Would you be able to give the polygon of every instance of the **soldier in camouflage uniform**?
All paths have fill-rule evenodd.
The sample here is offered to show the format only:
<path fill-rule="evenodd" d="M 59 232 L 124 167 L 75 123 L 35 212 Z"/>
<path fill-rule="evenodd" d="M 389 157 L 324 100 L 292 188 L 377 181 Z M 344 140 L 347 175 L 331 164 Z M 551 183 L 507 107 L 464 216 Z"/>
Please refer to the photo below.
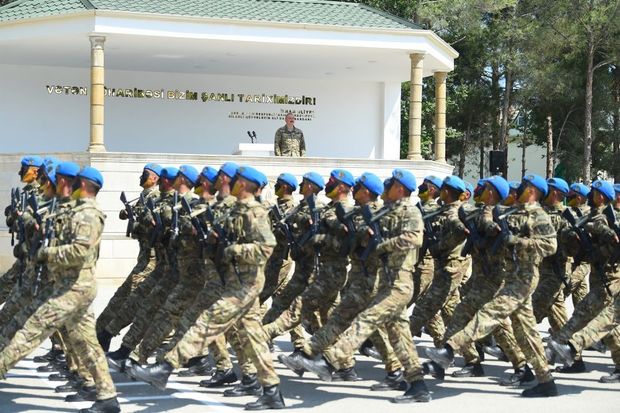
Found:
<path fill-rule="evenodd" d="M 610 222 L 604 212 L 605 208 L 610 207 L 616 197 L 613 185 L 607 181 L 597 180 L 592 185 L 590 197 L 592 202 L 592 207 L 589 213 L 578 223 L 584 237 L 588 237 L 592 244 L 591 248 L 583 245 L 576 230 L 572 227 L 565 229 L 561 235 L 561 239 L 567 243 L 567 247 L 574 257 L 579 257 L 591 263 L 592 272 L 590 280 L 591 284 L 591 290 L 586 296 L 575 308 L 571 317 L 559 331 L 555 332 L 549 342 L 550 347 L 562 360 L 567 366 L 571 366 L 582 349 L 578 339 L 574 341 L 574 335 L 586 327 L 598 329 L 600 324 L 607 324 L 604 315 L 596 322 L 597 317 L 609 307 L 619 302 L 617 298 L 620 294 L 620 267 L 618 263 L 619 235 L 617 231 L 619 222 Z M 618 347 L 617 337 L 610 336 L 608 340 L 612 348 Z M 595 320 L 593 327 L 588 326 Z M 603 337 L 607 336 L 603 330 Z M 586 331 L 586 335 L 591 334 Z"/>
<path fill-rule="evenodd" d="M 19 239 L 20 230 L 19 225 L 21 211 L 25 210 L 26 205 L 19 205 L 17 209 L 7 205 L 5 210 L 6 224 L 13 236 L 18 235 L 18 244 L 13 253 L 17 259 L 9 270 L 0 277 L 0 304 L 5 302 L 16 282 L 25 269 L 25 257 L 22 250 L 22 243 Z M 38 156 L 26 156 L 21 159 L 19 175 L 21 182 L 25 184 L 21 191 L 22 193 L 22 199 L 28 199 L 31 195 L 37 191 L 39 185 L 37 181 L 38 170 L 43 163 L 43 159 Z"/>
<path fill-rule="evenodd" d="M 519 346 L 533 366 L 539 383 L 521 394 L 525 397 L 547 397 L 557 395 L 557 388 L 548 368 L 544 350 L 533 313 L 531 296 L 538 282 L 538 267 L 542 259 L 555 253 L 557 246 L 556 234 L 550 219 L 538 203 L 547 192 L 548 186 L 543 177 L 528 174 L 523 180 L 518 199 L 519 207 L 509 215 L 497 217 L 504 230 L 500 233 L 502 249 L 498 252 L 505 254 L 505 284 L 492 300 L 482 307 L 464 329 L 450 337 L 443 348 L 438 349 L 430 348 L 425 352 L 434 361 L 447 368 L 453 360 L 455 351 L 462 351 L 475 341 L 484 337 L 493 332 L 506 317 L 510 317 Z"/>
<path fill-rule="evenodd" d="M 580 301 L 585 297 L 588 292 L 588 276 L 590 272 L 590 266 L 587 262 L 583 262 L 579 265 L 573 268 L 573 258 L 568 256 L 571 269 L 569 285 L 564 290 L 564 297 L 572 296 L 573 307 L 577 306 Z M 590 209 L 587 203 L 588 197 L 590 191 L 588 187 L 580 183 L 575 183 L 570 186 L 570 191 L 568 197 L 568 205 L 575 216 L 581 217 L 587 215 Z"/>
<path fill-rule="evenodd" d="M 339 360 L 350 360 L 348 356 L 381 326 L 385 326 L 391 344 L 397 357 L 405 370 L 404 377 L 409 384 L 408 391 L 402 396 L 396 397 L 393 401 L 398 403 L 417 402 L 427 402 L 432 399 L 423 379 L 423 373 L 407 321 L 406 310 L 413 293 L 412 277 L 418 251 L 423 239 L 423 225 L 420 211 L 410 203 L 410 194 L 416 190 L 415 177 L 408 170 L 396 169 L 387 185 L 385 196 L 387 212 L 378 219 L 375 230 L 381 229 L 381 234 L 376 234 L 380 241 L 372 253 L 382 264 L 379 269 L 380 285 L 379 291 L 368 307 L 355 317 L 351 325 L 332 348 L 331 355 L 326 353 L 314 359 L 305 356 L 301 358 L 304 368 L 317 374 L 321 379 L 329 381 L 334 370 L 345 368 Z M 370 239 L 364 239 L 361 244 L 364 249 Z M 374 232 L 369 228 L 368 234 L 372 236 Z"/>
<path fill-rule="evenodd" d="M 293 113 L 287 113 L 285 117 L 285 125 L 278 129 L 275 134 L 274 145 L 274 152 L 275 156 L 304 157 L 306 150 L 304 136 L 302 131 L 295 127 L 295 117 Z"/>
<path fill-rule="evenodd" d="M 40 345 L 42 341 L 60 327 L 65 327 L 70 341 L 95 379 L 97 400 L 91 408 L 80 410 L 84 412 L 95 412 L 116 413 L 120 411 L 114 386 L 107 367 L 104 354 L 96 339 L 94 314 L 88 309 L 96 295 L 96 284 L 94 278 L 94 269 L 98 255 L 105 216 L 96 204 L 95 196 L 104 183 L 101 175 L 95 168 L 85 167 L 78 175 L 76 195 L 80 198 L 71 212 L 69 224 L 57 229 L 57 241 L 54 246 L 50 246 L 39 249 L 36 256 L 36 261 L 47 265 L 48 277 L 54 282 L 54 292 L 50 297 L 26 322 L 0 354 L 0 376 L 2 377 L 22 358 Z M 71 182 L 63 176 L 63 163 L 58 167 L 57 182 L 59 192 L 65 197 L 71 193 Z"/>
<path fill-rule="evenodd" d="M 431 219 L 437 241 L 435 242 L 427 238 L 428 248 L 435 260 L 434 278 L 427 292 L 416 302 L 410 318 L 411 331 L 413 335 L 419 335 L 423 326 L 442 309 L 453 294 L 457 294 L 463 277 L 467 270 L 469 262 L 466 258 L 461 256 L 461 250 L 467 235 L 465 227 L 458 217 L 458 210 L 462 204 L 463 195 L 466 189 L 465 184 L 461 179 L 455 176 L 449 176 L 444 179 L 441 189 L 442 206 Z M 443 330 L 435 340 L 437 346 L 443 335 Z M 439 327 L 444 330 L 443 321 Z M 431 234 L 425 234 L 426 238 Z"/>
<path fill-rule="evenodd" d="M 128 276 L 112 297 L 103 311 L 97 318 L 97 331 L 98 339 L 104 351 L 108 351 L 113 336 L 105 329 L 112 320 L 116 318 L 116 314 L 119 310 L 127 305 L 128 298 L 149 275 L 155 269 L 155 253 L 150 243 L 149 229 L 141 225 L 140 219 L 146 208 L 145 202 L 149 199 L 155 199 L 159 197 L 159 192 L 157 186 L 162 167 L 152 162 L 144 166 L 140 181 L 140 185 L 143 189 L 137 202 L 132 208 L 133 215 L 138 218 L 128 230 L 130 236 L 138 241 L 139 250 L 136 264 Z M 128 220 L 127 209 L 122 209 L 118 215 L 121 220 Z"/>
<path fill-rule="evenodd" d="M 267 339 L 260 322 L 260 307 L 258 296 L 264 284 L 264 266 L 276 243 L 271 229 L 267 211 L 254 197 L 255 193 L 266 180 L 263 174 L 250 167 L 240 167 L 231 193 L 238 198 L 238 202 L 231 211 L 225 222 L 225 233 L 237 242 L 225 248 L 223 253 L 227 263 L 225 275 L 226 285 L 222 298 L 201 314 L 197 321 L 174 347 L 171 351 L 158 358 L 158 363 L 148 367 L 135 367 L 134 372 L 135 376 L 160 388 L 164 388 L 172 371 L 194 355 L 195 351 L 225 332 L 235 324 L 239 325 L 238 331 L 251 349 L 252 362 L 257 366 L 258 378 L 263 387 L 263 394 L 256 402 L 247 404 L 245 409 L 256 410 L 284 407 L 284 402 L 279 390 L 279 380 L 274 371 L 267 343 Z"/>

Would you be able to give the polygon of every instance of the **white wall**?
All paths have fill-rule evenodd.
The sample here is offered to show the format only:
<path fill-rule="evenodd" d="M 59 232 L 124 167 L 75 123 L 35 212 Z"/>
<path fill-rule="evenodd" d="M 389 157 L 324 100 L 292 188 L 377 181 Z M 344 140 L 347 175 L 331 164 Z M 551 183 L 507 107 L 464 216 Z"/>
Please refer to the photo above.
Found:
<path fill-rule="evenodd" d="M 392 85 L 375 82 L 354 82 L 343 80 L 321 81 L 317 80 L 260 78 L 107 70 L 106 76 L 107 87 L 176 90 L 210 91 L 226 93 L 300 95 L 316 97 L 316 106 L 190 101 L 107 97 L 105 113 L 105 144 L 108 151 L 137 152 L 232 154 L 240 142 L 250 142 L 245 131 L 255 130 L 261 143 L 272 142 L 275 130 L 284 123 L 278 120 L 228 119 L 230 111 L 278 112 L 289 109 L 315 110 L 313 121 L 298 121 L 297 126 L 304 130 L 309 156 L 326 157 L 381 158 L 398 159 L 398 147 L 392 148 L 399 140 L 399 132 L 392 108 L 398 107 L 400 95 Z M 89 86 L 89 69 L 82 68 L 0 65 L 2 88 L 0 103 L 0 139 L 4 144 L 0 152 L 57 152 L 85 150 L 88 144 L 89 126 L 89 96 L 48 94 L 46 85 Z"/>

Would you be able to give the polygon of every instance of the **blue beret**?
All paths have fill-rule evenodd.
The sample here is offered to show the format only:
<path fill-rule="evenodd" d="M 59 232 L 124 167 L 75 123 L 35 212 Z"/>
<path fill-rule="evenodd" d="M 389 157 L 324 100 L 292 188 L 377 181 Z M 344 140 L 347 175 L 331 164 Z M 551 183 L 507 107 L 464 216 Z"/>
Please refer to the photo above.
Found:
<path fill-rule="evenodd" d="M 543 193 L 543 196 L 546 196 L 548 192 L 548 185 L 546 180 L 540 176 L 539 175 L 531 174 L 527 174 L 523 179 L 524 182 L 533 186 L 537 189 Z"/>
<path fill-rule="evenodd" d="M 196 168 L 190 165 L 184 164 L 179 167 L 179 173 L 181 174 L 189 180 L 191 184 L 195 186 L 198 182 L 199 177 L 199 173 Z"/>
<path fill-rule="evenodd" d="M 444 185 L 462 193 L 466 191 L 466 185 L 464 181 L 460 178 L 459 177 L 454 175 L 451 175 L 446 177 L 443 181 L 443 185 L 442 186 Z"/>
<path fill-rule="evenodd" d="M 620 193 L 620 183 L 618 183 L 614 185 L 614 189 L 616 193 Z"/>
<path fill-rule="evenodd" d="M 279 181 L 285 184 L 290 186 L 293 190 L 297 189 L 298 184 L 297 180 L 295 176 L 289 173 L 282 173 L 277 177 L 277 181 Z"/>
<path fill-rule="evenodd" d="M 169 180 L 173 180 L 175 179 L 179 172 L 178 168 L 174 167 L 165 167 L 164 169 L 163 167 L 160 176 L 161 178 L 165 178 Z"/>
<path fill-rule="evenodd" d="M 330 176 L 336 179 L 342 183 L 351 187 L 355 184 L 355 179 L 353 175 L 348 171 L 343 169 L 335 169 L 331 171 Z"/>
<path fill-rule="evenodd" d="M 201 171 L 201 175 L 209 181 L 209 182 L 214 183 L 216 182 L 218 171 L 214 168 L 209 166 L 205 166 Z"/>
<path fill-rule="evenodd" d="M 486 182 L 487 182 L 489 178 L 482 178 L 477 181 L 477 186 L 484 186 Z"/>
<path fill-rule="evenodd" d="M 77 176 L 81 178 L 89 180 L 98 185 L 100 188 L 103 187 L 103 177 L 101 173 L 95 168 L 89 166 L 85 166 L 78 174 Z"/>
<path fill-rule="evenodd" d="M 307 180 L 317 186 L 321 189 L 323 189 L 325 184 L 323 177 L 319 174 L 315 172 L 309 172 L 304 175 L 303 174 L 303 179 Z"/>
<path fill-rule="evenodd" d="M 547 181 L 548 186 L 556 189 L 560 191 L 563 195 L 567 195 L 569 191 L 569 186 L 567 182 L 563 179 L 561 178 L 552 177 L 554 178 L 549 178 Z"/>
<path fill-rule="evenodd" d="M 495 175 L 484 180 L 492 185 L 500 195 L 501 201 L 508 197 L 510 191 L 510 187 L 508 182 L 502 177 L 498 175 Z"/>
<path fill-rule="evenodd" d="M 438 177 L 433 175 L 429 175 L 424 178 L 424 182 L 425 181 L 429 182 L 438 188 L 441 188 L 442 183 L 442 179 Z"/>
<path fill-rule="evenodd" d="M 223 173 L 229 177 L 232 178 L 235 176 L 239 167 L 236 163 L 232 162 L 225 162 L 220 168 L 218 173 Z"/>
<path fill-rule="evenodd" d="M 356 181 L 368 189 L 372 193 L 376 195 L 381 195 L 384 189 L 384 186 L 382 181 L 379 177 L 374 174 L 369 172 L 365 172 Z"/>
<path fill-rule="evenodd" d="M 33 167 L 39 167 L 43 164 L 43 160 L 44 159 L 39 156 L 35 155 L 27 155 L 29 156 L 24 156 L 21 160 L 21 164 L 22 166 Z"/>
<path fill-rule="evenodd" d="M 161 175 L 162 168 L 159 164 L 153 163 L 149 163 L 145 165 L 143 169 L 148 170 L 154 173 L 159 176 Z"/>
<path fill-rule="evenodd" d="M 607 181 L 599 179 L 592 183 L 592 189 L 595 189 L 605 196 L 610 201 L 614 200 L 615 196 L 615 192 L 613 184 Z"/>
<path fill-rule="evenodd" d="M 590 190 L 587 186 L 581 183 L 574 183 L 570 186 L 570 190 L 584 197 L 588 197 Z"/>
<path fill-rule="evenodd" d="M 55 157 L 49 156 L 47 156 L 43 158 L 42 165 L 40 166 L 45 166 L 51 163 L 56 164 L 56 166 L 59 162 Z"/>
<path fill-rule="evenodd" d="M 62 162 L 57 166 L 56 173 L 57 175 L 61 175 L 73 178 L 77 176 L 81 168 L 80 167 L 77 163 L 71 162 Z"/>
<path fill-rule="evenodd" d="M 469 192 L 470 196 L 472 196 L 474 192 L 474 188 L 472 184 L 466 181 L 465 180 L 466 191 Z"/>
<path fill-rule="evenodd" d="M 393 170 L 392 177 L 412 193 L 416 190 L 416 180 L 414 175 L 410 171 L 403 169 L 398 168 Z"/>
<path fill-rule="evenodd" d="M 51 161 L 44 165 L 43 172 L 47 177 L 50 182 L 55 186 L 56 186 L 56 170 L 59 164 L 59 162 L 55 161 Z"/>
<path fill-rule="evenodd" d="M 262 187 L 267 184 L 267 179 L 265 175 L 261 172 L 252 167 L 248 166 L 240 166 L 237 170 L 237 175 L 242 178 L 253 183 L 254 183 L 260 187 Z"/>
<path fill-rule="evenodd" d="M 518 181 L 510 181 L 509 184 L 510 189 L 512 190 L 516 190 L 520 187 L 521 183 Z"/>

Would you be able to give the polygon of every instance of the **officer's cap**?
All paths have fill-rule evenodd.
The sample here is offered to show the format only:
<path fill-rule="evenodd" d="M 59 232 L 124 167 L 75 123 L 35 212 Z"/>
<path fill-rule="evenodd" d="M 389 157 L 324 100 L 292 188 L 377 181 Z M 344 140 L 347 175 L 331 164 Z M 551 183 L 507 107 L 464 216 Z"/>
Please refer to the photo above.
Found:
<path fill-rule="evenodd" d="M 590 192 L 590 188 L 589 188 L 585 185 L 581 183 L 574 183 L 570 186 L 570 190 L 582 196 L 587 198 Z"/>
<path fill-rule="evenodd" d="M 236 174 L 239 167 L 237 163 L 231 162 L 225 162 L 220 168 L 218 173 L 223 173 L 229 177 L 229 178 L 233 178 Z"/>
<path fill-rule="evenodd" d="M 376 195 L 381 195 L 383 191 L 384 187 L 383 183 L 379 177 L 374 174 L 370 172 L 365 172 L 357 179 L 356 183 L 363 185 L 366 188 L 372 193 Z"/>
<path fill-rule="evenodd" d="M 160 176 L 162 178 L 164 178 L 170 180 L 174 180 L 178 174 L 179 173 L 179 169 L 175 167 L 171 166 L 169 167 L 162 168 L 162 170 Z"/>
<path fill-rule="evenodd" d="M 566 196 L 568 194 L 569 190 L 569 186 L 567 182 L 563 179 L 562 178 L 552 177 L 554 178 L 549 178 L 547 181 L 549 187 L 552 187 L 556 189 Z"/>
<path fill-rule="evenodd" d="M 71 178 L 75 178 L 78 174 L 80 170 L 80 166 L 76 163 L 72 162 L 62 162 L 57 166 L 56 170 L 56 174 L 58 175 L 62 175 Z"/>
<path fill-rule="evenodd" d="M 443 184 L 442 187 L 444 185 L 461 193 L 466 191 L 467 190 L 465 182 L 460 178 L 457 176 L 453 175 L 449 175 L 443 180 Z"/>
<path fill-rule="evenodd" d="M 501 200 L 503 200 L 508 197 L 510 191 L 510 187 L 508 182 L 502 177 L 497 175 L 485 179 L 485 181 L 492 185 L 496 190 L 500 196 Z"/>
<path fill-rule="evenodd" d="M 214 183 L 216 182 L 218 172 L 219 171 L 214 168 L 209 166 L 205 166 L 201 171 L 201 175 L 209 181 L 209 182 Z"/>
<path fill-rule="evenodd" d="M 267 179 L 265 175 L 261 172 L 254 168 L 250 166 L 240 166 L 237 170 L 237 175 L 242 178 L 257 185 L 257 186 L 262 187 L 266 185 Z"/>
<path fill-rule="evenodd" d="M 22 166 L 31 167 L 37 167 L 37 168 L 41 166 L 43 162 L 43 158 L 39 156 L 35 155 L 27 155 L 29 156 L 24 156 L 21 160 L 21 164 Z"/>
<path fill-rule="evenodd" d="M 432 184 L 438 188 L 438 189 L 441 188 L 442 182 L 443 182 L 442 179 L 436 176 L 432 175 L 429 175 L 424 178 L 424 181 L 428 182 Z"/>
<path fill-rule="evenodd" d="M 158 176 L 160 176 L 162 171 L 162 167 L 158 164 L 154 163 L 149 163 L 145 165 L 143 169 L 146 170 L 148 170 L 154 173 Z"/>
<path fill-rule="evenodd" d="M 523 178 L 523 182 L 524 182 L 533 186 L 537 189 L 543 193 L 543 196 L 546 196 L 548 192 L 548 185 L 546 180 L 540 176 L 535 174 L 528 174 Z"/>
<path fill-rule="evenodd" d="M 414 175 L 409 170 L 398 168 L 393 170 L 392 174 L 392 178 L 397 181 L 407 189 L 408 191 L 413 192 L 416 190 L 416 180 Z"/>
<path fill-rule="evenodd" d="M 297 180 L 295 176 L 289 173 L 282 173 L 277 177 L 277 181 L 287 185 L 291 187 L 293 191 L 297 189 L 298 184 Z"/>
<path fill-rule="evenodd" d="M 615 196 L 615 192 L 614 187 L 611 183 L 605 180 L 599 179 L 592 183 L 592 188 L 598 191 L 606 197 L 610 201 L 614 200 Z"/>
<path fill-rule="evenodd" d="M 323 189 L 325 185 L 325 183 L 323 177 L 319 174 L 315 172 L 309 172 L 303 175 L 303 180 L 307 180 L 321 189 Z"/>
<path fill-rule="evenodd" d="M 190 183 L 194 186 L 198 183 L 199 173 L 196 168 L 190 165 L 184 164 L 179 167 L 179 173 L 181 174 L 190 181 Z"/>
<path fill-rule="evenodd" d="M 86 179 L 97 185 L 99 188 L 103 187 L 103 177 L 99 170 L 90 166 L 85 166 L 78 174 L 77 176 L 82 179 Z"/>
<path fill-rule="evenodd" d="M 335 169 L 331 171 L 330 176 L 334 178 L 340 182 L 351 187 L 355 184 L 355 179 L 353 175 L 348 171 L 343 169 Z"/>

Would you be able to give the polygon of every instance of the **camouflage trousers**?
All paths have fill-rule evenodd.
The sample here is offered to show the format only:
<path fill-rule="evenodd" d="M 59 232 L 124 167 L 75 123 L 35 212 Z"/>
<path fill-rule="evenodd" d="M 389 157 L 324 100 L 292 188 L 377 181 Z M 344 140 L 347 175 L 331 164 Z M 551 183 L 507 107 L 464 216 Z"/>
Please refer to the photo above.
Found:
<path fill-rule="evenodd" d="M 590 272 L 590 265 L 586 263 L 582 263 L 571 272 L 569 286 L 564 288 L 564 294 L 565 298 L 572 296 L 573 307 L 577 306 L 580 301 L 588 294 L 588 276 Z"/>
<path fill-rule="evenodd" d="M 605 275 L 609 278 L 610 282 L 607 289 L 601 282 L 593 283 L 591 290 L 586 296 L 575 308 L 570 318 L 560 330 L 554 333 L 554 337 L 561 343 L 566 343 L 576 333 L 584 328 L 594 319 L 607 307 L 613 304 L 615 298 L 620 292 L 620 268 L 617 268 L 615 274 L 611 271 Z M 600 277 L 600 275 L 594 274 L 593 277 Z"/>
<path fill-rule="evenodd" d="M 574 334 L 569 341 L 578 353 L 577 359 L 581 359 L 581 352 L 601 340 L 611 351 L 611 356 L 616 369 L 620 369 L 620 326 L 617 321 L 614 321 L 614 313 L 620 306 L 620 294 L 615 299 L 613 304 L 608 306 L 596 316 L 593 320 L 588 323 L 586 327 Z"/>
<path fill-rule="evenodd" d="M 192 306 L 200 291 L 204 288 L 205 280 L 205 262 L 203 259 L 191 257 L 179 257 L 178 269 L 179 273 L 179 281 L 171 292 L 167 296 L 166 300 L 155 314 L 151 314 L 150 324 L 144 333 L 141 342 L 134 350 L 131 358 L 145 364 L 148 358 L 162 343 L 168 336 L 172 334 L 179 320 L 185 311 Z M 209 265 L 213 268 L 215 267 L 213 263 L 209 261 Z"/>
<path fill-rule="evenodd" d="M 349 275 L 349 280 L 341 301 L 334 309 L 331 316 L 323 326 L 314 333 L 310 340 L 305 343 L 303 350 L 305 354 L 315 356 L 321 353 L 326 353 L 328 358 L 339 360 L 336 362 L 347 367 L 354 365 L 353 352 L 345 355 L 342 351 L 331 353 L 331 347 L 347 329 L 358 314 L 367 308 L 379 291 L 378 263 L 367 265 L 365 272 L 360 262 L 353 261 Z M 376 349 L 381 355 L 387 371 L 391 372 L 401 369 L 401 365 L 387 340 L 387 332 L 383 331 L 376 331 L 369 337 Z"/>
<path fill-rule="evenodd" d="M 381 327 L 385 328 L 387 336 L 396 357 L 404 368 L 405 374 L 405 379 L 409 382 L 423 379 L 423 373 L 409 327 L 407 316 L 407 306 L 413 294 L 412 272 L 396 268 L 389 268 L 390 274 L 385 274 L 383 269 L 379 269 L 379 276 L 384 280 L 381 288 L 368 307 L 356 316 L 347 330 L 342 334 L 329 353 L 325 355 L 329 362 L 337 369 L 350 368 L 338 362 L 343 359 L 350 360 L 347 356 L 360 347 L 362 343 L 370 337 Z"/>
<path fill-rule="evenodd" d="M 25 264 L 23 260 L 17 259 L 9 269 L 0 278 L 0 304 L 4 303 L 8 298 L 11 291 L 18 281 L 19 275 L 25 271 Z"/>
<path fill-rule="evenodd" d="M 452 316 L 451 312 L 454 310 L 455 302 L 459 302 L 453 296 L 458 294 L 462 278 L 469 266 L 469 261 L 459 256 L 443 260 L 437 260 L 436 262 L 434 278 L 427 292 L 416 302 L 410 318 L 410 327 L 413 335 L 418 335 L 421 331 L 422 327 L 430 321 L 448 303 L 450 298 L 452 298 L 451 306 L 445 309 L 450 313 L 446 314 L 446 319 Z M 435 324 L 441 331 L 437 331 L 437 337 L 434 337 L 435 344 L 439 345 L 445 329 L 442 321 L 435 319 Z"/>
<path fill-rule="evenodd" d="M 32 292 L 32 282 L 33 274 L 25 272 L 23 277 L 23 281 L 21 286 L 16 282 L 7 297 L 2 308 L 0 310 L 0 328 L 2 328 L 10 323 L 16 315 L 24 308 L 31 304 L 34 299 Z"/>
<path fill-rule="evenodd" d="M 549 323 L 552 331 L 557 331 L 565 324 L 568 319 L 568 312 L 565 304 L 564 289 L 565 285 L 559 275 L 545 265 L 542 265 L 540 273 L 540 279 L 537 287 L 532 297 L 532 301 L 534 310 L 534 314 L 538 323 L 542 322 L 544 318 L 548 318 Z"/>
<path fill-rule="evenodd" d="M 98 328 L 98 332 L 104 329 L 114 336 L 118 335 L 124 328 L 131 324 L 139 309 L 143 307 L 146 299 L 157 285 L 166 277 L 171 277 L 171 267 L 163 261 L 159 261 L 149 273 L 149 268 L 145 269 L 144 279 L 136 288 L 125 300 L 123 305 L 113 310 L 114 312 L 113 317 L 106 323 L 104 318 L 101 322 L 97 321 Z"/>
<path fill-rule="evenodd" d="M 117 396 L 109 371 L 106 358 L 96 338 L 94 314 L 88 309 L 96 295 L 96 285 L 92 270 L 88 269 L 74 275 L 70 274 L 63 274 L 64 279 L 49 299 L 38 308 L 28 319 L 21 330 L 19 330 L 0 354 L 0 377 L 4 377 L 7 371 L 13 367 L 17 362 L 28 355 L 59 328 L 64 327 L 73 348 L 84 359 L 83 364 L 87 367 L 94 378 L 97 390 L 97 398 L 101 400 Z"/>
<path fill-rule="evenodd" d="M 156 263 L 155 257 L 140 257 L 136 265 L 122 284 L 116 291 L 101 314 L 98 316 L 96 324 L 97 330 L 97 334 L 101 332 L 115 319 L 119 313 L 123 311 L 126 306 L 131 306 L 128 300 L 149 275 L 154 271 Z"/>
<path fill-rule="evenodd" d="M 171 270 L 171 272 L 160 279 L 159 283 L 152 289 L 146 298 L 143 298 L 139 308 L 133 319 L 130 329 L 123 338 L 122 342 L 123 346 L 134 350 L 142 340 L 146 332 L 151 325 L 153 316 L 161 309 L 168 297 L 175 288 L 179 281 L 177 270 Z"/>
<path fill-rule="evenodd" d="M 202 312 L 196 322 L 174 346 L 169 352 L 161 356 L 160 360 L 164 360 L 177 368 L 191 358 L 197 355 L 196 351 L 204 348 L 235 325 L 241 341 L 248 344 L 244 347 L 244 354 L 249 357 L 256 368 L 259 382 L 264 386 L 271 386 L 279 384 L 279 379 L 274 369 L 272 360 L 268 345 L 268 338 L 263 329 L 261 322 L 261 313 L 258 296 L 264 285 L 264 277 L 263 268 L 249 265 L 239 265 L 241 282 L 228 276 L 223 295 L 207 310 Z"/>
<path fill-rule="evenodd" d="M 479 310 L 487 303 L 491 301 L 504 285 L 503 274 L 499 273 L 487 274 L 478 259 L 474 259 L 472 274 L 464 289 L 465 295 L 455 309 L 452 317 L 447 325 L 443 339 L 442 345 L 454 335 L 466 327 Z M 504 351 L 514 368 L 519 368 L 525 365 L 525 356 L 519 348 L 510 323 L 503 319 L 492 333 L 495 337 L 498 344 Z M 460 349 L 466 364 L 473 364 L 482 362 L 473 341 L 466 346 Z"/>
<path fill-rule="evenodd" d="M 434 277 L 434 260 L 428 252 L 424 258 L 417 265 L 413 277 L 414 293 L 411 301 L 408 306 L 409 307 L 413 305 L 426 294 L 431 284 Z M 432 316 L 425 326 L 429 334 L 437 341 L 440 339 L 444 329 L 444 324 L 441 312 L 438 312 Z M 421 332 L 417 332 L 418 336 L 421 336 Z"/>
<path fill-rule="evenodd" d="M 274 295 L 279 295 L 287 283 L 290 279 L 289 275 L 293 266 L 293 261 L 287 257 L 283 257 L 280 255 L 272 254 L 267 261 L 265 269 L 265 285 L 259 297 L 261 305 L 268 299 Z"/>
<path fill-rule="evenodd" d="M 519 262 L 519 273 L 507 270 L 504 285 L 492 300 L 483 305 L 476 313 L 470 322 L 461 330 L 453 335 L 446 343 L 459 352 L 463 352 L 473 343 L 493 333 L 504 320 L 509 317 L 511 321 L 517 343 L 534 369 L 538 381 L 542 383 L 553 380 L 548 368 L 542 341 L 537 329 L 537 324 L 534 317 L 531 296 L 538 283 L 538 269 L 535 262 Z"/>

